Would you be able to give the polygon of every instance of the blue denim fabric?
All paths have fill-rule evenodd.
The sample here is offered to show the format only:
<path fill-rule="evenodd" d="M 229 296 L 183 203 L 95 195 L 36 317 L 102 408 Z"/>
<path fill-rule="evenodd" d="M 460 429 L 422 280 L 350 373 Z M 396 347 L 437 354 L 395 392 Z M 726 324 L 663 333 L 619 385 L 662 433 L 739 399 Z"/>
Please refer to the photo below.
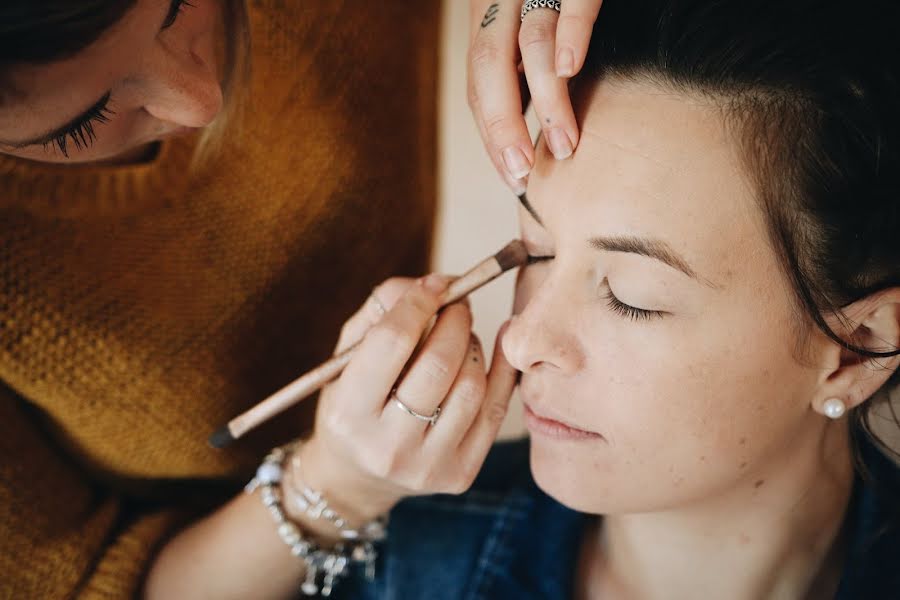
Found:
<path fill-rule="evenodd" d="M 495 444 L 471 490 L 462 496 L 436 495 L 405 500 L 392 511 L 387 539 L 380 549 L 375 581 L 368 582 L 358 568 L 334 590 L 333 598 L 359 600 L 492 600 L 571 599 L 577 553 L 588 516 L 564 507 L 537 488 L 530 474 L 528 439 Z M 863 442 L 862 458 L 874 481 L 886 482 L 891 489 L 876 489 L 870 481 L 857 477 L 846 522 L 850 544 L 837 600 L 900 600 L 900 529 L 889 528 L 891 516 L 898 513 L 889 493 L 900 493 L 900 469 L 870 444 Z"/>

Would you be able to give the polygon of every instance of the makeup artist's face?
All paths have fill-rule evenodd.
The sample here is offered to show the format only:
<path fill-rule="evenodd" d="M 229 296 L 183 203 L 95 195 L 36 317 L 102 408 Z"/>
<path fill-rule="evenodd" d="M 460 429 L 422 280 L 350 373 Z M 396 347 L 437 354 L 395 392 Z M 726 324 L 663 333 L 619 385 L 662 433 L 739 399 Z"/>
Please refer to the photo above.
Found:
<path fill-rule="evenodd" d="M 584 103 L 583 136 L 574 157 L 555 162 L 542 142 L 527 194 L 543 226 L 522 209 L 522 231 L 531 255 L 556 255 L 553 260 L 532 265 L 519 276 L 515 317 L 503 344 L 508 358 L 523 374 L 520 388 L 522 401 L 535 412 L 597 434 L 583 439 L 560 439 L 532 430 L 532 470 L 539 486 L 566 505 L 594 513 L 640 512 L 673 507 L 742 489 L 751 491 L 760 468 L 790 453 L 791 442 L 819 416 L 811 416 L 810 400 L 818 372 L 795 359 L 796 331 L 789 290 L 767 241 L 763 218 L 731 137 L 727 134 L 720 113 L 700 100 L 674 95 L 647 84 L 603 82 Z"/>
<path fill-rule="evenodd" d="M 0 108 L 0 152 L 44 162 L 86 162 L 114 159 L 154 141 L 209 125 L 222 106 L 222 95 L 216 71 L 215 40 L 221 9 L 217 0 L 138 0 L 130 10 L 95 42 L 73 57 L 45 65 L 13 67 L 7 77 L 16 91 Z"/>

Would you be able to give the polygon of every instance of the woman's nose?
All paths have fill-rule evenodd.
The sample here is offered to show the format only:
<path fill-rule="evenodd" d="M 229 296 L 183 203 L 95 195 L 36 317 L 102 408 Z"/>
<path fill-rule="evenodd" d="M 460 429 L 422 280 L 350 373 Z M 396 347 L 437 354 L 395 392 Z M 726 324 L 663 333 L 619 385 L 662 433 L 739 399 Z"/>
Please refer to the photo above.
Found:
<path fill-rule="evenodd" d="M 568 375 L 576 373 L 584 364 L 584 354 L 577 336 L 572 315 L 571 294 L 567 299 L 563 293 L 554 289 L 544 282 L 520 313 L 512 318 L 508 329 L 503 339 L 503 350 L 510 364 L 518 370 L 527 373 L 543 369 L 549 369 Z"/>
<path fill-rule="evenodd" d="M 195 40 L 191 44 L 179 47 L 171 46 L 162 46 L 154 62 L 150 98 L 145 102 L 144 109 L 157 119 L 183 126 L 195 128 L 209 125 L 221 111 L 223 103 L 223 94 L 212 57 L 202 52 L 203 40 Z"/>

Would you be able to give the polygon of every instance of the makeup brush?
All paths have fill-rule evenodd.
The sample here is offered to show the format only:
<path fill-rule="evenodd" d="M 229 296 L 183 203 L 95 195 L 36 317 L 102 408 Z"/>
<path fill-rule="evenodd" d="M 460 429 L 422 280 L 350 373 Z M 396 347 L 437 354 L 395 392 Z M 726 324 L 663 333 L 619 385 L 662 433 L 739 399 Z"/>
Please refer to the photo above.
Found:
<path fill-rule="evenodd" d="M 314 393 L 339 376 L 352 357 L 360 342 L 308 372 L 229 422 L 210 436 L 209 441 L 210 445 L 217 448 L 222 448 L 228 445 L 265 421 Z M 457 301 L 498 277 L 506 271 L 525 264 L 528 258 L 524 245 L 520 240 L 513 240 L 497 253 L 481 262 L 451 283 L 441 296 L 441 308 Z"/>

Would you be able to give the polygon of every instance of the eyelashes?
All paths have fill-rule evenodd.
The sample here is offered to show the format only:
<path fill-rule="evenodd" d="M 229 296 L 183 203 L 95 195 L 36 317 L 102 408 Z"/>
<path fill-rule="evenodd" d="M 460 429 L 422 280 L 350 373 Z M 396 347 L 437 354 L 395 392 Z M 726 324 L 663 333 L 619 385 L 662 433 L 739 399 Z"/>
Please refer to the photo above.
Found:
<path fill-rule="evenodd" d="M 635 321 L 647 321 L 664 316 L 665 313 L 658 311 L 653 311 L 639 308 L 628 305 L 620 301 L 613 293 L 611 288 L 604 297 L 607 302 L 607 306 L 614 312 L 620 315 Z"/>
<path fill-rule="evenodd" d="M 107 93 L 98 103 L 82 116 L 80 120 L 63 132 L 42 143 L 45 150 L 55 148 L 68 159 L 71 145 L 77 150 L 81 150 L 91 146 L 95 141 L 97 136 L 94 128 L 98 124 L 108 123 L 116 113 L 108 108 L 111 93 Z M 165 30 L 173 25 L 185 8 L 196 6 L 191 0 L 171 0 L 168 12 L 160 29 Z"/>
<path fill-rule="evenodd" d="M 537 256 L 529 255 L 527 259 L 527 265 L 531 265 L 533 264 L 540 263 L 552 260 L 556 257 L 555 256 L 549 255 L 541 256 Z"/>
<path fill-rule="evenodd" d="M 641 309 L 624 303 L 617 298 L 612 291 L 607 280 L 605 278 L 603 283 L 607 290 L 607 292 L 603 297 L 607 304 L 608 308 L 617 314 L 633 321 L 648 321 L 665 316 L 666 312 Z M 539 256 L 528 255 L 527 265 L 530 265 L 547 262 L 552 260 L 556 257 L 551 255 Z"/>
<path fill-rule="evenodd" d="M 110 95 L 108 92 L 100 101 L 85 114 L 81 120 L 62 133 L 44 143 L 45 149 L 49 146 L 56 147 L 67 159 L 69 156 L 69 140 L 79 150 L 90 146 L 96 139 L 94 128 L 95 124 L 107 123 L 115 113 L 108 108 Z"/>

